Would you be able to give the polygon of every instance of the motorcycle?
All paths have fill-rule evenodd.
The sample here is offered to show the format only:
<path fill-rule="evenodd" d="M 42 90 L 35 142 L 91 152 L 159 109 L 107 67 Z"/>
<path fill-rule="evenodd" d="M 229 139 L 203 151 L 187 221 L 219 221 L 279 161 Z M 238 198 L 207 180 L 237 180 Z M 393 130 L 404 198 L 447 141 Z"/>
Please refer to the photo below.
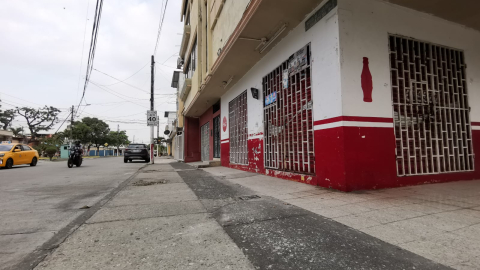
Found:
<path fill-rule="evenodd" d="M 68 165 L 68 168 L 72 168 L 74 164 L 76 167 L 80 167 L 83 161 L 82 152 L 81 154 L 81 149 L 74 148 L 70 150 L 70 153 L 67 165 Z"/>

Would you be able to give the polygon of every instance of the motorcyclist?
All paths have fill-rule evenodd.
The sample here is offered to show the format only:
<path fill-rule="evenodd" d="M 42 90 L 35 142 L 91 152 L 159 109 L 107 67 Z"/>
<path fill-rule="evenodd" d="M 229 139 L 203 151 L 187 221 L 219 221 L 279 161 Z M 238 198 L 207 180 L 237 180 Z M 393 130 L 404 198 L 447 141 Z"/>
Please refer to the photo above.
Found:
<path fill-rule="evenodd" d="M 74 151 L 75 150 L 77 151 L 81 154 L 79 155 L 83 155 L 83 147 L 81 146 L 81 142 L 79 141 L 75 141 Z"/>

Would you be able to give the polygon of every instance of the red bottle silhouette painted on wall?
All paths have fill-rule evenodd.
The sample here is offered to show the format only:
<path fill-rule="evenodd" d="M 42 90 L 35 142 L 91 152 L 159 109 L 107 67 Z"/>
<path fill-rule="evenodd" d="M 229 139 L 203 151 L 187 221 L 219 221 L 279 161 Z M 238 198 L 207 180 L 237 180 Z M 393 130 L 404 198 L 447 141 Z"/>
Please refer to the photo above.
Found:
<path fill-rule="evenodd" d="M 372 76 L 369 67 L 369 60 L 366 56 L 363 59 L 363 68 L 361 76 L 361 83 L 364 96 L 364 102 L 373 102 L 372 98 L 373 84 Z"/>

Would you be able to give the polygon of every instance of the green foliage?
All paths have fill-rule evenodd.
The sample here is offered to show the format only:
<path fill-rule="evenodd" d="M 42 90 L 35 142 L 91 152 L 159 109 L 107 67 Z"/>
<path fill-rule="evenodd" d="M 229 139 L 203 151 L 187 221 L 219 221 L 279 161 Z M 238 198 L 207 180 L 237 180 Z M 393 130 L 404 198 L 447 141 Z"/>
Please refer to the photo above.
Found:
<path fill-rule="evenodd" d="M 51 161 L 53 157 L 57 152 L 58 150 L 56 147 L 50 146 L 46 148 L 45 151 L 47 155 L 50 159 Z"/>
<path fill-rule="evenodd" d="M 81 121 L 76 121 L 78 122 L 74 122 L 73 127 L 71 127 L 72 136 L 74 140 L 78 140 L 83 144 L 89 144 L 91 139 L 92 133 L 93 132 L 92 128 L 85 123 Z"/>
<path fill-rule="evenodd" d="M 2 111 L 0 108 L 0 118 L 1 128 L 6 131 L 13 121 L 16 115 L 15 112 L 15 110 L 10 110 Z M 1 108 L 1 104 L 0 106 Z"/>
<path fill-rule="evenodd" d="M 84 144 L 94 145 L 98 151 L 100 146 L 110 142 L 108 142 L 110 129 L 107 123 L 97 118 L 84 117 L 80 122 L 75 122 L 72 128 L 73 138 L 80 141 Z"/>
<path fill-rule="evenodd" d="M 40 153 L 46 151 L 47 148 L 56 148 L 58 152 L 58 149 L 59 151 L 61 145 L 65 143 L 65 138 L 64 134 L 60 132 L 49 138 L 45 138 L 41 139 L 39 145 L 35 146 L 34 148 Z"/>
<path fill-rule="evenodd" d="M 20 137 L 22 134 L 24 129 L 22 128 L 24 127 L 18 127 L 16 128 L 10 128 L 10 129 L 13 133 L 15 138 L 16 137 Z"/>
<path fill-rule="evenodd" d="M 128 140 L 128 136 L 126 135 L 126 131 L 119 131 L 121 132 L 114 131 L 110 131 L 110 132 L 107 137 L 107 142 L 108 144 L 113 146 L 118 147 L 122 145 L 127 145 L 131 142 Z"/>
<path fill-rule="evenodd" d="M 54 107 L 50 106 L 46 106 L 43 108 L 36 109 L 29 107 L 17 108 L 17 113 L 25 118 L 27 122 L 27 125 L 30 131 L 32 139 L 37 138 L 38 132 L 43 131 L 47 131 L 51 129 L 58 121 L 58 115 L 60 112 L 60 110 Z"/>

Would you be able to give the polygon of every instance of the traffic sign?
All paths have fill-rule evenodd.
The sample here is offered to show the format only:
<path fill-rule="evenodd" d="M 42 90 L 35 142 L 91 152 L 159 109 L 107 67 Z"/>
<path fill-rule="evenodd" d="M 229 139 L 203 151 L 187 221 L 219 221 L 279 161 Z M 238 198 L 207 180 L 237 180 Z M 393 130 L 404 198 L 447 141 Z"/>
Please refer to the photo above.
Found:
<path fill-rule="evenodd" d="M 157 113 L 157 111 L 147 111 L 147 126 L 157 126 L 159 121 Z"/>

